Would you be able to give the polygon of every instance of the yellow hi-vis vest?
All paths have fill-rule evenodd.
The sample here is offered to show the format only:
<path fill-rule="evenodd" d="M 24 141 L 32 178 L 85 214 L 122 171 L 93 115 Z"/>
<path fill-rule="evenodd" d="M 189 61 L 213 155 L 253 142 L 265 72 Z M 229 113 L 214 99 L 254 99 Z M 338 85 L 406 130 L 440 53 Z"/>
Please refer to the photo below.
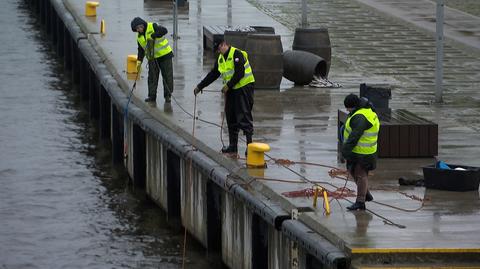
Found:
<path fill-rule="evenodd" d="M 350 119 L 354 116 L 358 114 L 362 114 L 372 125 L 371 129 L 366 129 L 358 141 L 356 146 L 353 148 L 352 152 L 359 154 L 365 154 L 363 155 L 372 154 L 377 152 L 377 145 L 378 135 L 380 127 L 380 123 L 377 114 L 370 109 L 372 108 L 361 108 L 355 112 L 352 116 L 348 117 L 348 118 L 345 124 L 344 134 L 344 142 L 346 142 L 352 130 L 350 124 Z"/>
<path fill-rule="evenodd" d="M 168 43 L 168 39 L 164 37 L 155 39 L 153 51 L 153 57 L 151 57 L 152 53 L 151 51 L 147 51 L 147 39 L 151 39 L 151 36 L 154 32 L 153 23 L 147 23 L 147 27 L 145 30 L 145 35 L 139 33 L 137 36 L 137 41 L 140 45 L 145 51 L 145 54 L 147 58 L 147 60 L 154 60 L 152 59 L 154 58 L 158 58 L 163 56 L 171 52 L 172 50 Z M 148 48 L 150 50 L 153 48 Z"/>
<path fill-rule="evenodd" d="M 223 83 L 225 86 L 229 80 L 233 77 L 234 72 L 234 61 L 233 59 L 236 48 L 231 47 L 228 55 L 226 61 L 221 53 L 218 58 L 218 70 L 221 74 L 223 79 Z M 244 66 L 245 70 L 244 75 L 238 83 L 234 85 L 233 89 L 237 89 L 255 81 L 252 71 L 251 67 L 248 60 L 248 54 L 244 51 L 238 49 L 243 55 L 245 59 L 245 62 Z"/>

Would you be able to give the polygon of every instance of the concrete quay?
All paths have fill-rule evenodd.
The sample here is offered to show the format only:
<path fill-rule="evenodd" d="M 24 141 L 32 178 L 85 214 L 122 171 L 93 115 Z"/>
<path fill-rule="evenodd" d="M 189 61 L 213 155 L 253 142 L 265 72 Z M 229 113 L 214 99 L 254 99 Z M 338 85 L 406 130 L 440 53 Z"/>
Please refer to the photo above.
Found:
<path fill-rule="evenodd" d="M 344 186 L 354 190 L 354 183 L 328 177 L 331 167 L 341 167 L 336 155 L 337 109 L 342 107 L 343 96 L 351 92 L 358 92 L 359 83 L 388 83 L 394 87 L 391 107 L 407 109 L 439 124 L 439 157 L 451 163 L 479 166 L 479 110 L 480 52 L 478 48 L 478 18 L 447 8 L 447 40 L 445 48 L 445 92 L 443 104 L 434 104 L 434 38 L 428 27 L 429 1 L 372 1 L 332 0 L 309 3 L 309 22 L 312 27 L 327 26 L 330 32 L 333 59 L 329 78 L 344 85 L 337 89 L 295 87 L 292 82 L 283 80 L 280 91 L 255 91 L 255 140 L 269 143 L 272 148 L 267 169 L 247 169 L 243 159 L 231 159 L 218 153 L 221 143 L 220 128 L 224 98 L 217 92 L 206 92 L 194 99 L 192 90 L 213 65 L 213 54 L 203 52 L 202 25 L 271 25 L 281 37 L 284 50 L 291 49 L 294 28 L 299 24 L 299 3 L 291 1 L 250 1 L 220 2 L 212 0 L 190 1 L 188 9 L 179 9 L 179 39 L 172 44 L 175 50 L 174 67 L 175 90 L 173 104 L 164 104 L 162 99 L 153 106 L 143 103 L 147 90 L 145 76 L 137 82 L 126 123 L 122 121 L 126 97 L 134 82 L 125 73 L 127 55 L 136 53 L 135 36 L 128 25 L 133 17 L 139 16 L 172 29 L 172 4 L 163 2 L 102 0 L 95 17 L 84 17 L 84 1 L 70 0 L 41 0 L 39 10 L 66 9 L 72 17 L 58 15 L 65 23 L 77 23 L 79 28 L 66 27 L 72 37 L 70 43 L 82 53 L 88 52 L 84 59 L 72 52 L 72 74 L 77 68 L 80 91 L 87 89 L 86 98 L 92 100 L 96 90 L 101 90 L 99 113 L 107 115 L 105 137 L 110 138 L 117 161 L 124 161 L 134 182 L 145 187 L 151 198 L 167 211 L 172 218 L 178 218 L 194 237 L 211 252 L 219 252 L 223 262 L 232 268 L 294 268 L 295 261 L 300 268 L 317 268 L 320 264 L 327 268 L 395 266 L 441 266 L 479 268 L 480 245 L 480 203 L 478 191 L 463 193 L 428 190 L 423 187 L 402 187 L 397 184 L 398 177 L 420 178 L 422 165 L 433 163 L 433 159 L 381 159 L 370 183 L 375 200 L 367 205 L 369 211 L 352 213 L 345 210 L 353 198 L 331 200 L 331 214 L 327 215 L 322 208 L 312 208 L 312 199 L 307 197 L 289 198 L 281 193 L 313 187 L 312 181 L 331 191 Z M 118 157 L 125 133 L 128 146 L 128 157 L 125 161 Z M 47 29 L 54 29 L 58 19 L 49 19 L 52 14 L 45 11 L 44 19 Z M 196 121 L 194 138 L 192 132 L 194 105 L 199 118 L 216 124 Z M 298 161 L 304 164 L 278 165 L 272 158 Z M 102 18 L 106 24 L 106 34 L 98 33 Z M 299 210 L 298 220 L 290 220 L 291 210 Z M 217 91 L 222 87 L 217 80 L 208 90 Z M 468 27 L 474 34 L 466 33 L 462 36 L 460 27 Z M 294 181 L 299 183 L 261 180 L 262 178 Z M 415 16 L 404 16 L 414 6 Z M 458 16 L 459 20 L 449 21 L 450 16 Z M 426 18 L 422 24 L 417 22 L 417 18 Z"/>

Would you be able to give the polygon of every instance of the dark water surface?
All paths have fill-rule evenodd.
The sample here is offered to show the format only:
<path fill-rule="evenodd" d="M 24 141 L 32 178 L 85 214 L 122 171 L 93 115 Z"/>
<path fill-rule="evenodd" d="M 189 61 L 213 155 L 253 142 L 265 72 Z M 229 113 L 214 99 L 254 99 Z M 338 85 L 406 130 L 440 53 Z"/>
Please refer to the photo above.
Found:
<path fill-rule="evenodd" d="M 144 192 L 133 190 L 122 167 L 112 167 L 109 148 L 98 143 L 96 130 L 92 126 L 75 90 L 71 84 L 70 75 L 65 73 L 60 59 L 52 52 L 52 48 L 38 22 L 22 0 L 2 0 L 0 17 L 0 117 L 0 268 L 181 268 L 183 233 L 178 229 L 169 229 L 164 213 L 150 202 L 146 200 Z M 202 249 L 189 240 L 187 268 L 209 268 Z"/>

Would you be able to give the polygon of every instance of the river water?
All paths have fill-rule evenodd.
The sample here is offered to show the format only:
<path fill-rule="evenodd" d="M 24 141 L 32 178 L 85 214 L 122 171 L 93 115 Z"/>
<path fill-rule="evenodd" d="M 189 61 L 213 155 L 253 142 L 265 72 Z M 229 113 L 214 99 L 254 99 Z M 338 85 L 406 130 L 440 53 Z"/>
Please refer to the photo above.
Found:
<path fill-rule="evenodd" d="M 183 233 L 180 228 L 174 229 L 166 222 L 165 214 L 151 202 L 146 199 L 143 191 L 133 189 L 123 168 L 111 166 L 110 149 L 97 141 L 98 133 L 89 121 L 88 114 L 71 83 L 70 75 L 64 72 L 62 60 L 57 58 L 38 21 L 22 0 L 2 0 L 0 15 L 0 110 L 0 268 L 181 268 Z M 204 251 L 189 238 L 187 252 L 187 268 L 211 268 L 206 259 Z"/>

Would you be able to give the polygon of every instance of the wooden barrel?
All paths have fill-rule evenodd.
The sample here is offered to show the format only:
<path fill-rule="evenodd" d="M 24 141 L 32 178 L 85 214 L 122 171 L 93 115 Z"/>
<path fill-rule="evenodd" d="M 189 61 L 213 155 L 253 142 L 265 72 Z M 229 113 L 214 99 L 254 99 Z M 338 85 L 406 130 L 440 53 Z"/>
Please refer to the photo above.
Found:
<path fill-rule="evenodd" d="M 310 52 L 319 56 L 326 61 L 327 66 L 326 73 L 326 77 L 327 79 L 331 63 L 331 45 L 327 28 L 310 28 L 312 29 L 304 28 L 297 28 L 295 31 L 294 40 L 292 46 L 292 50 L 301 50 Z"/>
<path fill-rule="evenodd" d="M 251 32 L 236 31 L 232 31 L 226 30 L 224 33 L 224 40 L 230 45 L 236 48 L 243 50 L 245 50 L 246 40 L 247 42 L 247 35 Z"/>
<path fill-rule="evenodd" d="M 326 73 L 326 68 L 327 66 L 325 60 L 319 56 L 309 52 L 298 50 L 291 50 L 283 52 L 283 65 L 284 69 L 283 76 L 298 85 L 305 85 L 310 83 L 313 79 L 313 75 L 325 77 Z"/>
<path fill-rule="evenodd" d="M 248 53 L 250 65 L 251 65 L 255 79 L 255 89 L 279 89 L 283 73 L 283 59 L 282 55 L 283 51 L 281 40 L 279 35 L 265 34 L 248 34 L 247 38 L 245 51 Z"/>

